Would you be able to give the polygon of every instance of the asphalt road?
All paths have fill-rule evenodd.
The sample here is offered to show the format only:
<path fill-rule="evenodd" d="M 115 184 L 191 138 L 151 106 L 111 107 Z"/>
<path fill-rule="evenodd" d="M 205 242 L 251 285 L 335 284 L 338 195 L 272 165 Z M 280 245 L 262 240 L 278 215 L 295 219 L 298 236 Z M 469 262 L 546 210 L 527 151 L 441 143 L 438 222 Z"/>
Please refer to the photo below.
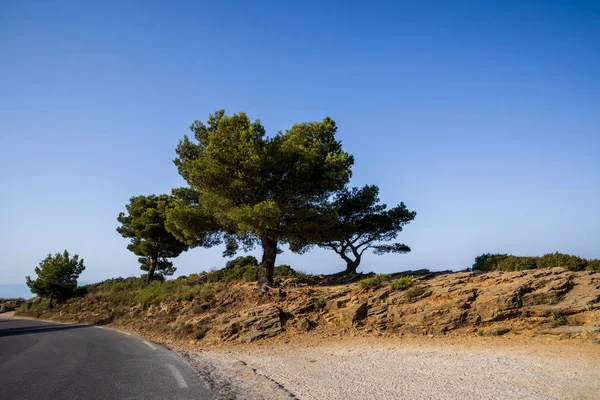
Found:
<path fill-rule="evenodd" d="M 202 400 L 213 399 L 213 395 L 190 367 L 169 350 L 157 344 L 148 342 L 139 337 L 113 330 L 82 325 L 64 325 L 32 320 L 6 318 L 0 317 L 0 399 L 7 400 L 39 400 L 98 399 L 155 399 Z"/>

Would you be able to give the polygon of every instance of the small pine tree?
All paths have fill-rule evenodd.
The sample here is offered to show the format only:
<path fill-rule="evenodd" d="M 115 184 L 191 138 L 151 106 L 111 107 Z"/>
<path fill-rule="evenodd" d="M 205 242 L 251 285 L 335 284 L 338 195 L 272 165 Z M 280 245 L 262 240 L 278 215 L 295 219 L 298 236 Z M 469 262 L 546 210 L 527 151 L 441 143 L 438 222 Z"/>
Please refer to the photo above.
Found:
<path fill-rule="evenodd" d="M 49 254 L 35 269 L 37 277 L 34 281 L 27 275 L 26 282 L 32 293 L 36 294 L 41 297 L 48 297 L 50 301 L 49 307 L 53 309 L 53 300 L 62 301 L 72 297 L 77 285 L 77 280 L 80 274 L 85 268 L 83 263 L 83 259 L 80 260 L 78 255 L 70 256 L 66 249 L 62 254 L 58 253 L 54 255 Z"/>

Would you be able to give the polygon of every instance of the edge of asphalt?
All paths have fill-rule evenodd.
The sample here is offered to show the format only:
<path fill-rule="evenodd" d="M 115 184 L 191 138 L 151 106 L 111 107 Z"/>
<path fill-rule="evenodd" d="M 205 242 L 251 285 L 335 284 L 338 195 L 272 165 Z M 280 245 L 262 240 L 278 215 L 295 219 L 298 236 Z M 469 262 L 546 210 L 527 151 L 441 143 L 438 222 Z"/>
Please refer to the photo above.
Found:
<path fill-rule="evenodd" d="M 201 352 L 185 349 L 174 349 L 163 344 L 154 342 L 135 332 L 131 332 L 115 328 L 108 325 L 99 325 L 59 321 L 16 315 L 14 310 L 0 314 L 0 319 L 20 319 L 46 322 L 56 324 L 85 326 L 109 330 L 140 339 L 151 348 L 155 344 L 164 348 L 175 354 L 178 358 L 192 369 L 198 377 L 213 393 L 216 400 L 230 400 L 245 399 L 252 400 L 245 393 L 248 388 L 241 385 L 239 380 L 251 381 L 253 385 L 258 388 L 260 393 L 256 393 L 256 400 L 261 399 L 264 392 L 269 392 L 269 399 L 299 399 L 278 382 L 266 375 L 260 374 L 256 369 L 241 361 L 237 362 L 232 365 L 218 365 L 201 356 Z"/>

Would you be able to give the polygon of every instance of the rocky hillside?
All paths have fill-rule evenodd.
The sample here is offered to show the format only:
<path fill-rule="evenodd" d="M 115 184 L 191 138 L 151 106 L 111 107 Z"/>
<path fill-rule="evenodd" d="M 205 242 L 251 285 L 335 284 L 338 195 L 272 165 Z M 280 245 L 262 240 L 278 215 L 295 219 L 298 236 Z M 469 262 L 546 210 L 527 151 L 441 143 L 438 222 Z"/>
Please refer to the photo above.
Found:
<path fill-rule="evenodd" d="M 314 334 L 326 336 L 341 335 L 500 335 L 507 333 L 529 335 L 553 334 L 568 338 L 579 337 L 596 340 L 600 338 L 600 274 L 592 271 L 571 272 L 561 268 L 541 270 L 443 273 L 413 272 L 347 284 L 339 277 L 291 277 L 282 279 L 278 287 L 261 292 L 251 283 L 204 283 L 196 275 L 162 283 L 156 282 L 146 288 L 139 287 L 139 280 L 132 278 L 98 285 L 90 289 L 87 295 L 47 311 L 40 301 L 21 306 L 19 313 L 49 319 L 111 325 L 145 334 L 165 343 L 186 340 L 201 344 L 228 342 L 249 342 L 271 337 L 289 338 L 297 335 Z M 415 279 L 405 285 L 395 285 L 393 279 L 413 274 Z"/>

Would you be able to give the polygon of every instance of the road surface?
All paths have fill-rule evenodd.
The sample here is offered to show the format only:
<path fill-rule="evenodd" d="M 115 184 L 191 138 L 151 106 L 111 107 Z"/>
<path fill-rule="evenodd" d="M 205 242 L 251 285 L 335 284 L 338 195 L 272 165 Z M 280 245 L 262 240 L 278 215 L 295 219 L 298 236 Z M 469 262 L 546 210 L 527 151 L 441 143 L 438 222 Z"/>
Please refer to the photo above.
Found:
<path fill-rule="evenodd" d="M 149 399 L 205 400 L 214 399 L 204 383 L 200 380 L 192 369 L 169 350 L 157 344 L 148 342 L 137 336 L 108 329 L 90 326 L 57 324 L 35 320 L 4 318 L 0 315 L 0 399 L 13 400 L 23 400 L 115 399 Z"/>

